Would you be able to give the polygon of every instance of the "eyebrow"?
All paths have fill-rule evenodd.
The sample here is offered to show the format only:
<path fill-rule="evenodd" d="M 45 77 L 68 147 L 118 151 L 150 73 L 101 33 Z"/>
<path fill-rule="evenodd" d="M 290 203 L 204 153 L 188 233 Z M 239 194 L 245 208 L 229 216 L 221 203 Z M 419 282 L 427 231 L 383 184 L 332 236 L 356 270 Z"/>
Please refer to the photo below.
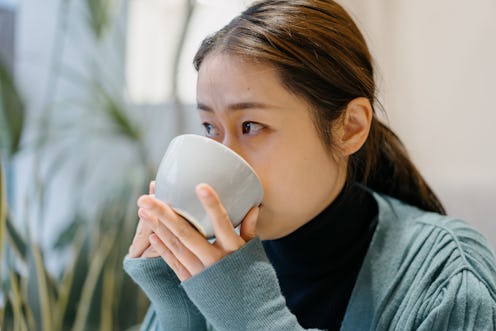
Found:
<path fill-rule="evenodd" d="M 237 111 L 254 108 L 263 109 L 274 108 L 276 107 L 267 104 L 255 102 L 241 102 L 239 103 L 229 104 L 227 108 L 228 110 L 233 111 Z M 206 105 L 200 102 L 197 102 L 197 109 L 202 110 L 202 111 L 213 112 L 213 109 Z"/>

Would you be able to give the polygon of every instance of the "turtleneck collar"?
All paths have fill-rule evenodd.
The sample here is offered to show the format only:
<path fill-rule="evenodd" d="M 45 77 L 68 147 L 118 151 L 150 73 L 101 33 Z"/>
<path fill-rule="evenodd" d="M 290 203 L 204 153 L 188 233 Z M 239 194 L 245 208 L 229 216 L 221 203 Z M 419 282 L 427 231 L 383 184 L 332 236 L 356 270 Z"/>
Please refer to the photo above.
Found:
<path fill-rule="evenodd" d="M 282 238 L 263 242 L 267 255 L 275 269 L 289 308 L 293 311 L 302 325 L 306 327 L 317 327 L 331 329 L 341 322 L 359 270 L 367 250 L 375 228 L 378 210 L 376 202 L 372 195 L 368 190 L 357 184 L 343 190 L 332 203 L 313 219 L 290 234 Z M 325 313 L 320 321 L 315 315 L 315 305 L 321 305 L 322 309 L 330 309 L 334 311 Z"/>

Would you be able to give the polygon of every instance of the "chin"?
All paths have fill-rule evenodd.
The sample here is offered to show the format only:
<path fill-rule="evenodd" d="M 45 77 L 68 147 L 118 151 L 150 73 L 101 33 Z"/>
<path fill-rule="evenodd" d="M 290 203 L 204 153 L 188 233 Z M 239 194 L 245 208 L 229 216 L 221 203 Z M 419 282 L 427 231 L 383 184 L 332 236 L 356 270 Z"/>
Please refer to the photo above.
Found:
<path fill-rule="evenodd" d="M 258 237 L 262 240 L 273 240 L 278 239 L 284 236 L 285 235 L 281 233 L 281 230 L 274 227 L 277 223 L 272 221 L 264 222 L 264 220 L 260 218 L 257 224 L 257 228 L 256 232 Z"/>
<path fill-rule="evenodd" d="M 270 222 L 268 221 L 270 218 L 268 211 L 264 204 L 262 204 L 258 207 L 260 208 L 257 222 L 256 231 L 257 236 L 262 240 L 268 240 L 268 233 L 270 233 Z"/>
<path fill-rule="evenodd" d="M 263 217 L 262 216 L 258 218 L 257 224 L 256 233 L 258 237 L 262 240 L 268 240 L 273 239 L 270 227 L 270 223 L 266 224 L 269 222 L 265 222 Z"/>
<path fill-rule="evenodd" d="M 279 219 L 276 214 L 269 209 L 266 205 L 262 204 L 260 207 L 260 211 L 257 223 L 257 227 L 256 232 L 258 237 L 262 240 L 274 240 L 283 237 L 289 233 L 284 232 L 288 230 L 280 226 L 285 224 L 284 218 L 279 215 Z"/>

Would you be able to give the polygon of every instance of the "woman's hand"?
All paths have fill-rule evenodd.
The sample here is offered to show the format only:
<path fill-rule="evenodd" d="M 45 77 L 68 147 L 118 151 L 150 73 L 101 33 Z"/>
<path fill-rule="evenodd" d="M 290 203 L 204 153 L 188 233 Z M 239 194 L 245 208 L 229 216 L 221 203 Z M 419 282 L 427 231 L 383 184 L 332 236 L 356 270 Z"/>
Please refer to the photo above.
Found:
<path fill-rule="evenodd" d="M 143 250 L 142 235 L 147 234 L 151 245 L 148 249 L 152 248 L 154 255 L 158 253 L 173 270 L 181 281 L 185 280 L 202 271 L 207 267 L 240 248 L 256 236 L 256 222 L 258 217 L 259 207 L 252 208 L 242 222 L 240 230 L 240 236 L 236 233 L 233 226 L 228 217 L 227 213 L 214 190 L 208 184 L 201 184 L 196 187 L 196 193 L 203 205 L 212 222 L 216 239 L 212 244 L 206 239 L 191 225 L 183 218 L 174 212 L 171 207 L 155 198 L 154 195 L 144 195 L 138 199 L 140 222 L 143 222 L 140 238 L 133 241 L 132 248 L 136 242 L 136 252 Z"/>
<path fill-rule="evenodd" d="M 140 218 L 138 224 L 135 235 L 129 249 L 129 257 L 134 258 L 138 258 L 142 257 L 147 258 L 157 257 L 160 256 L 153 248 L 150 244 L 149 237 L 152 233 L 152 230 L 147 223 Z M 151 181 L 149 186 L 149 190 L 150 196 L 154 196 L 155 192 L 155 181 Z"/>

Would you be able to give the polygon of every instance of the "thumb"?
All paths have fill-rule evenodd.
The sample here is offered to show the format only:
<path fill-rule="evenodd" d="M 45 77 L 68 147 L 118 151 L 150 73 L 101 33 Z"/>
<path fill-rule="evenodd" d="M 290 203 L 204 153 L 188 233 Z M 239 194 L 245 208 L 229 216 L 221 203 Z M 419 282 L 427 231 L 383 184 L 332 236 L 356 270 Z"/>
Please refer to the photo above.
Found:
<path fill-rule="evenodd" d="M 247 242 L 256 237 L 256 227 L 260 208 L 257 206 L 258 207 L 254 207 L 250 210 L 241 224 L 240 229 L 240 235 L 242 239 L 246 242 Z"/>

